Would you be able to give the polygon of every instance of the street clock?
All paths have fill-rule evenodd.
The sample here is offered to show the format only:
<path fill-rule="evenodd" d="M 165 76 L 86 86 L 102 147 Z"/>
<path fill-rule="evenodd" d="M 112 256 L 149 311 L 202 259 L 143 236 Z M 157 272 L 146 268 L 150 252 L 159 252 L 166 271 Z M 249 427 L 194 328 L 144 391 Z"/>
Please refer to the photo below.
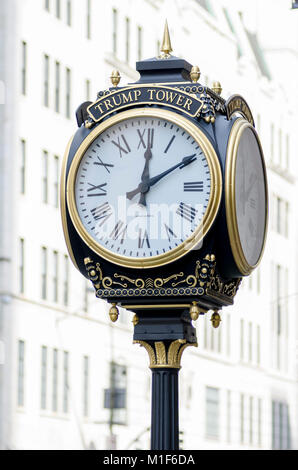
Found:
<path fill-rule="evenodd" d="M 82 103 L 77 112 L 78 129 L 68 145 L 64 159 L 61 183 L 61 205 L 64 234 L 72 261 L 82 274 L 92 281 L 97 295 L 115 305 L 111 315 L 116 320 L 116 304 L 135 311 L 142 309 L 190 308 L 192 318 L 210 309 L 217 311 L 224 306 L 232 304 L 242 277 L 250 274 L 260 262 L 264 248 L 267 225 L 267 189 L 265 165 L 261 145 L 248 104 L 240 95 L 234 95 L 225 101 L 221 96 L 221 86 L 217 81 L 211 89 L 199 83 L 199 68 L 171 55 L 169 47 L 163 47 L 162 57 L 137 62 L 140 81 L 121 87 L 119 72 L 112 73 L 112 88 L 98 92 L 97 101 Z"/>

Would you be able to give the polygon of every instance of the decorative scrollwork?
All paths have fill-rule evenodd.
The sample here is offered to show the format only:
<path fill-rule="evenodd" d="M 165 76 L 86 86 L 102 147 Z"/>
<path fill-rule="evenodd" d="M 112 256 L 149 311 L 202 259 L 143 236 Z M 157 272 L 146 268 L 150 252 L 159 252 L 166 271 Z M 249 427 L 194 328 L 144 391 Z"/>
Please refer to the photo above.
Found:
<path fill-rule="evenodd" d="M 179 339 L 170 343 L 169 347 L 162 341 L 149 343 L 144 341 L 135 340 L 134 343 L 144 347 L 147 351 L 149 356 L 150 362 L 150 368 L 176 368 L 180 369 L 181 365 L 181 360 L 182 354 L 186 347 L 191 346 L 197 346 L 197 343 L 190 343 L 183 339 Z"/>

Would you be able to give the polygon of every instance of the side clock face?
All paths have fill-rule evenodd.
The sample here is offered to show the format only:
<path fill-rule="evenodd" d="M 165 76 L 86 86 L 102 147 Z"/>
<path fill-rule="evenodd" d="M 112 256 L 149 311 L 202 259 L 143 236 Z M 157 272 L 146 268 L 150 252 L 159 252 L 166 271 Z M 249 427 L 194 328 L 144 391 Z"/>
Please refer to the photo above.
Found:
<path fill-rule="evenodd" d="M 221 173 L 217 157 L 209 141 L 200 129 L 188 120 L 181 116 L 167 110 L 142 108 L 123 112 L 110 118 L 96 127 L 82 143 L 71 164 L 67 187 L 68 206 L 73 223 L 80 236 L 91 249 L 104 258 L 120 265 L 135 268 L 144 268 L 164 265 L 182 256 L 200 243 L 212 224 L 217 213 L 221 195 Z"/>
<path fill-rule="evenodd" d="M 255 130 L 246 120 L 239 118 L 232 127 L 228 146 L 226 168 L 226 210 L 229 236 L 233 254 L 237 267 L 243 275 L 247 275 L 258 265 L 264 248 L 267 226 L 267 186 L 265 165 L 261 145 Z"/>

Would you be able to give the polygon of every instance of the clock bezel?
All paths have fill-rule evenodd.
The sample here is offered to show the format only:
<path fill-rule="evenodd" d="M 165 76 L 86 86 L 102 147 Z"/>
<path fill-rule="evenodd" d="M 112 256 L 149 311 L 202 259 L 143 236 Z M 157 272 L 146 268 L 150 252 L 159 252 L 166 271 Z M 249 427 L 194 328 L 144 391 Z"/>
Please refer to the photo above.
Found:
<path fill-rule="evenodd" d="M 76 152 L 70 166 L 67 181 L 66 194 L 69 213 L 73 224 L 79 235 L 87 246 L 98 255 L 106 260 L 123 267 L 139 269 L 154 268 L 168 264 L 177 260 L 188 253 L 192 249 L 199 244 L 206 235 L 213 224 L 219 208 L 222 194 L 222 175 L 219 160 L 215 151 L 210 141 L 201 129 L 188 119 L 178 114 L 168 110 L 157 108 L 139 108 L 124 111 L 109 118 L 96 126 L 83 141 Z M 193 234 L 176 247 L 162 254 L 146 258 L 122 256 L 111 251 L 96 242 L 86 230 L 78 214 L 75 199 L 75 188 L 76 178 L 80 163 L 88 148 L 98 136 L 112 126 L 125 120 L 139 117 L 153 117 L 167 120 L 179 126 L 189 133 L 198 144 L 202 150 L 209 166 L 211 180 L 209 201 L 201 223 L 195 230 Z"/>
<path fill-rule="evenodd" d="M 228 232 L 232 253 L 237 267 L 244 277 L 248 275 L 259 265 L 263 255 L 266 241 L 268 225 L 268 190 L 266 168 L 264 156 L 261 143 L 258 135 L 254 127 L 245 119 L 241 117 L 236 120 L 233 125 L 230 134 L 228 142 L 225 172 L 225 197 L 226 217 Z M 265 188 L 265 223 L 262 247 L 259 254 L 257 262 L 253 265 L 248 262 L 244 253 L 241 242 L 238 228 L 236 208 L 236 183 L 235 185 L 237 156 L 239 146 L 242 134 L 246 128 L 251 129 L 256 139 L 260 152 L 263 170 Z"/>

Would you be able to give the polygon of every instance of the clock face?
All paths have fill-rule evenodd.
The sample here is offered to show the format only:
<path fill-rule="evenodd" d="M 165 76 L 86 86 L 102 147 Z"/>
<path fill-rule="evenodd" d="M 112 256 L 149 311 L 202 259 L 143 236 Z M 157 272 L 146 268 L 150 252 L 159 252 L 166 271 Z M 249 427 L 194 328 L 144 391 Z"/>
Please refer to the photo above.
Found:
<path fill-rule="evenodd" d="M 119 264 L 132 267 L 150 267 L 167 263 L 181 256 L 200 242 L 216 215 L 220 198 L 220 171 L 217 158 L 209 142 L 199 129 L 187 120 L 168 111 L 160 110 L 132 110 L 121 114 L 96 128 L 89 142 L 77 154 L 72 165 L 72 198 L 71 211 L 74 221 L 86 243 L 100 255 Z"/>
<path fill-rule="evenodd" d="M 245 121 L 241 119 L 234 125 L 238 131 L 235 135 L 232 130 L 231 136 L 236 135 L 233 148 L 231 151 L 231 158 L 228 157 L 227 169 L 234 173 L 234 179 L 231 183 L 233 187 L 233 200 L 228 201 L 229 207 L 226 213 L 229 215 L 229 209 L 233 211 L 230 217 L 234 219 L 234 223 L 237 230 L 235 244 L 231 241 L 233 253 L 237 264 L 243 274 L 248 274 L 259 262 L 263 249 L 267 225 L 267 191 L 265 167 L 261 146 L 256 134 L 254 128 Z M 230 229 L 230 239 L 235 236 Z"/>

